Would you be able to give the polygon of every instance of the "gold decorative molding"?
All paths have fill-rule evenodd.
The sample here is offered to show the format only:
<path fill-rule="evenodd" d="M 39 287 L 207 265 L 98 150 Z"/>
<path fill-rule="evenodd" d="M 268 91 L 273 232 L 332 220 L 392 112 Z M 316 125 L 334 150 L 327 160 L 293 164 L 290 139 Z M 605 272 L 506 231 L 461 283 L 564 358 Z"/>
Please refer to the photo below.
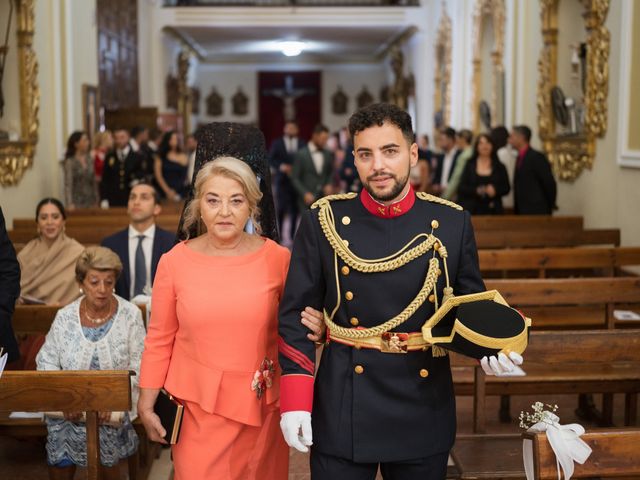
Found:
<path fill-rule="evenodd" d="M 486 15 L 491 17 L 494 31 L 494 45 L 491 53 L 493 66 L 492 79 L 492 92 L 490 102 L 491 113 L 494 119 L 497 111 L 499 90 L 499 78 L 504 72 L 503 60 L 506 12 L 504 0 L 476 0 L 473 15 L 473 32 L 472 36 L 474 44 L 473 63 L 472 106 L 473 128 L 477 133 L 480 129 L 480 119 L 479 114 L 481 79 L 482 54 L 481 49 L 483 34 L 483 19 Z"/>
<path fill-rule="evenodd" d="M 595 158 L 596 150 L 596 139 L 602 137 L 606 134 L 608 119 L 607 103 L 609 74 L 608 67 L 610 44 L 610 33 L 604 25 L 609 9 L 610 0 L 581 0 L 584 10 L 583 16 L 587 35 L 587 47 L 586 86 L 584 94 L 584 130 L 574 135 L 558 135 L 552 108 L 551 89 L 557 85 L 558 33 L 558 0 L 540 0 L 543 44 L 538 63 L 539 78 L 538 85 L 538 124 L 539 134 L 556 175 L 560 180 L 569 181 L 575 180 L 585 168 L 591 169 Z"/>
<path fill-rule="evenodd" d="M 17 141 L 0 141 L 0 185 L 5 186 L 15 185 L 20 181 L 26 170 L 32 166 L 36 145 L 38 140 L 40 92 L 37 80 L 38 66 L 36 55 L 33 46 L 33 40 L 35 19 L 34 8 L 34 0 L 10 0 L 16 3 L 17 35 L 17 48 L 19 80 L 21 127 L 21 138 Z"/>
<path fill-rule="evenodd" d="M 451 85 L 452 63 L 452 25 L 451 20 L 447 13 L 445 4 L 443 1 L 442 10 L 442 14 L 436 36 L 435 55 L 436 64 L 434 82 L 434 109 L 437 113 L 441 109 L 443 117 L 442 119 L 443 125 L 448 125 L 451 119 Z M 444 92 L 442 88 L 444 85 Z"/>

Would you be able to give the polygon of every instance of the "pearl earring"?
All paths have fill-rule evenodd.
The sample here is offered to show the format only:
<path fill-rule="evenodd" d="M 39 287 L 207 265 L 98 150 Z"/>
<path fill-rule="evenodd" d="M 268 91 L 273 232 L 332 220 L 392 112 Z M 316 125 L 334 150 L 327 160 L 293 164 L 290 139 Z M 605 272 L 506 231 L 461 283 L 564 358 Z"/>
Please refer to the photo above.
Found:
<path fill-rule="evenodd" d="M 80 294 L 84 294 L 84 292 L 82 288 L 79 288 L 79 290 Z"/>

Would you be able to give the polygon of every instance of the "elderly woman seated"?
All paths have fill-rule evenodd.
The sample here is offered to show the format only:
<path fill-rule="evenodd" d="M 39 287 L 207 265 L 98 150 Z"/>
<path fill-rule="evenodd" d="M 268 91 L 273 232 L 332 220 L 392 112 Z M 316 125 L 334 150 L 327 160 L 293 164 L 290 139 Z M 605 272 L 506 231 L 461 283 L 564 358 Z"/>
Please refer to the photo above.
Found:
<path fill-rule="evenodd" d="M 76 278 L 83 296 L 58 311 L 45 342 L 36 359 L 38 370 L 133 370 L 138 374 L 145 335 L 140 309 L 113 293 L 116 281 L 122 270 L 121 261 L 115 253 L 104 247 L 89 247 L 80 256 L 75 266 Z M 47 415 L 48 438 L 46 447 L 50 479 L 72 479 L 77 465 L 86 466 L 86 429 L 82 419 L 82 412 L 66 412 L 58 418 Z M 99 416 L 100 422 L 100 453 L 104 479 L 119 479 L 119 461 L 135 453 L 139 440 L 131 424 L 136 411 L 120 414 L 113 412 L 101 412 Z M 133 404 L 135 409 L 138 392 L 136 375 L 133 380 Z"/>

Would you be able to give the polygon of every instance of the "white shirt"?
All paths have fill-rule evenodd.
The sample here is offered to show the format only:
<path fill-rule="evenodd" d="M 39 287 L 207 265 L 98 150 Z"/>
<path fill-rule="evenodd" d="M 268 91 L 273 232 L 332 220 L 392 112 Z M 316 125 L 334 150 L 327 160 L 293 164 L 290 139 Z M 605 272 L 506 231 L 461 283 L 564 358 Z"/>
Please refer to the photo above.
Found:
<path fill-rule="evenodd" d="M 320 175 L 322 173 L 324 164 L 324 155 L 322 150 L 318 149 L 316 145 L 312 142 L 308 142 L 308 148 L 310 152 L 316 172 Z"/>
<path fill-rule="evenodd" d="M 135 139 L 130 139 L 130 142 L 129 142 L 134 152 L 138 152 L 140 150 L 140 146 Z"/>
<path fill-rule="evenodd" d="M 440 184 L 443 188 L 447 187 L 450 174 L 453 165 L 453 161 L 455 156 L 457 152 L 457 149 L 453 148 L 444 155 L 443 164 L 442 175 L 441 179 Z"/>
<path fill-rule="evenodd" d="M 129 240 L 128 244 L 129 256 L 130 284 L 130 298 L 134 298 L 134 288 L 136 275 L 135 268 L 135 256 L 138 243 L 138 236 L 143 234 L 145 238 L 142 241 L 142 247 L 145 258 L 145 262 L 146 270 L 145 274 L 146 278 L 144 285 L 150 289 L 152 284 L 151 279 L 151 274 L 152 252 L 156 226 L 154 224 L 141 233 L 130 225 L 128 230 Z"/>
<path fill-rule="evenodd" d="M 117 149 L 116 152 L 117 156 L 119 160 L 124 160 L 128 155 L 131 150 L 131 145 L 127 144 L 124 149 Z"/>
<path fill-rule="evenodd" d="M 283 138 L 284 139 L 285 147 L 288 153 L 291 154 L 296 153 L 297 149 L 297 137 L 290 137 L 285 135 Z"/>

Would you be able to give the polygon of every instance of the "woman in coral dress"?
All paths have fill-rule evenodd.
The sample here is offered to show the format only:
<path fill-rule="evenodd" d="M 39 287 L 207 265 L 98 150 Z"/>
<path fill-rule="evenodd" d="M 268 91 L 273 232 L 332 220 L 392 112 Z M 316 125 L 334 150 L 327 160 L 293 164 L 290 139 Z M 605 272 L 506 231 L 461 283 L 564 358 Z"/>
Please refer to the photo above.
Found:
<path fill-rule="evenodd" d="M 247 164 L 234 158 L 222 157 L 205 164 L 198 172 L 195 183 L 195 197 L 185 210 L 183 230 L 187 232 L 198 221 L 207 229 L 205 233 L 180 243 L 160 259 L 153 287 L 152 311 L 141 367 L 139 413 L 151 440 L 162 441 L 165 432 L 152 408 L 161 387 L 184 402 L 185 408 L 179 441 L 172 448 L 176 480 L 207 479 L 236 479 L 287 480 L 288 448 L 279 430 L 279 368 L 277 364 L 277 311 L 284 285 L 290 257 L 289 251 L 276 243 L 259 235 L 258 203 L 262 195 L 255 175 Z M 309 310 L 301 313 L 301 321 L 321 335 L 321 313 Z M 250 219 L 256 233 L 246 233 L 245 226 Z"/>

